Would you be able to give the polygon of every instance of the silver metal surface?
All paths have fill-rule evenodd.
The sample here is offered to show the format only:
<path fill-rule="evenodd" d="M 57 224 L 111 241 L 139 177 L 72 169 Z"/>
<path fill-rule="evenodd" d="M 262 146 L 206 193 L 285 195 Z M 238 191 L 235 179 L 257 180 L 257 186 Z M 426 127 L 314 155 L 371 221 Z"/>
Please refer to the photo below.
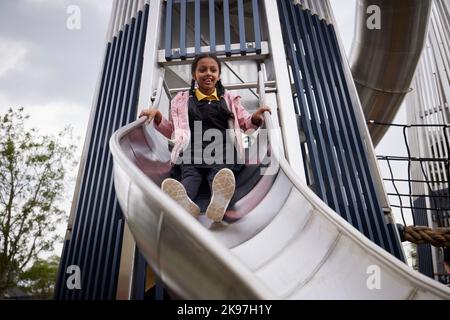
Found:
<path fill-rule="evenodd" d="M 114 160 L 114 178 L 118 200 L 141 253 L 164 282 L 177 296 L 186 299 L 450 299 L 450 289 L 416 272 L 382 249 L 374 244 L 328 207 L 298 178 L 280 152 L 272 149 L 272 165 L 279 165 L 280 173 L 288 178 L 284 183 L 272 184 L 271 194 L 290 194 L 275 210 L 275 215 L 264 215 L 265 227 L 256 232 L 254 228 L 260 228 L 259 217 L 269 209 L 269 202 L 261 201 L 247 216 L 235 222 L 236 226 L 247 224 L 242 229 L 231 224 L 214 224 L 208 229 L 164 193 L 140 168 L 146 167 L 145 161 L 157 161 L 156 154 L 166 152 L 153 141 L 145 127 L 143 118 L 115 132 L 110 141 L 110 147 Z M 374 265 L 380 276 L 380 285 L 375 290 L 369 284 L 370 270 Z M 240 230 L 245 232 L 240 243 L 233 240 L 233 248 L 229 248 L 220 239 L 237 238 Z M 274 128 L 271 119 L 266 113 L 265 122 L 268 128 Z"/>
<path fill-rule="evenodd" d="M 391 123 L 395 116 L 405 96 L 409 92 L 412 79 L 424 45 L 431 8 L 431 0 L 357 0 L 357 18 L 355 30 L 355 34 L 350 61 L 352 73 L 365 115 L 367 120 Z M 369 5 L 377 5 L 380 9 L 380 23 L 381 29 L 368 29 L 367 20 L 371 15 L 366 13 Z M 388 127 L 369 125 L 369 128 L 373 143 L 376 146 L 386 132 Z"/>

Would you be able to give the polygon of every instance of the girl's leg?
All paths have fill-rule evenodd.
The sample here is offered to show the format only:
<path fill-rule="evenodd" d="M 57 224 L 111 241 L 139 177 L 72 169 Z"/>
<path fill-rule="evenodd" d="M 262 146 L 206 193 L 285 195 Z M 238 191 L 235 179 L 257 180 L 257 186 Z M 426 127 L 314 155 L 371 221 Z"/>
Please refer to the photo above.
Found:
<path fill-rule="evenodd" d="M 183 165 L 181 168 L 181 184 L 185 187 L 188 197 L 194 201 L 198 194 L 202 180 L 202 175 L 199 169 L 191 165 Z"/>

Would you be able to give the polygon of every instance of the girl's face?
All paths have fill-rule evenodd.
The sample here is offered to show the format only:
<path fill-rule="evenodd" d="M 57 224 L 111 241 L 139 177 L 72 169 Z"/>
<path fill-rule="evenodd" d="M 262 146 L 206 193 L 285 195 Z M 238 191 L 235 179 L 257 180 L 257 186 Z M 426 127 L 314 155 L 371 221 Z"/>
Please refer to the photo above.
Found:
<path fill-rule="evenodd" d="M 206 57 L 199 60 L 195 71 L 192 76 L 194 80 L 196 80 L 199 88 L 205 95 L 209 95 L 213 93 L 215 89 L 216 85 L 220 78 L 219 67 L 216 61 L 210 57 Z"/>

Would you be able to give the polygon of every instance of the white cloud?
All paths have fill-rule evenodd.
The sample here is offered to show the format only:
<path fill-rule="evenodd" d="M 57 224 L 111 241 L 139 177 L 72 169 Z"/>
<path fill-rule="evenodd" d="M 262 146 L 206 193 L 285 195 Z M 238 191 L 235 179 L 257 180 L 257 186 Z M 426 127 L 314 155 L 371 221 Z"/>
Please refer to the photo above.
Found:
<path fill-rule="evenodd" d="M 98 0 L 94 1 L 90 0 L 79 0 L 80 3 L 83 4 L 91 6 L 96 10 L 97 10 L 99 14 L 104 14 L 108 16 L 111 12 L 112 4 L 113 3 L 112 0 Z"/>
<path fill-rule="evenodd" d="M 1 78 L 7 75 L 9 71 L 19 68 L 19 69 L 23 67 L 23 63 L 28 55 L 28 50 L 26 44 L 22 42 L 17 42 L 1 38 L 0 39 L 0 78 Z"/>
<path fill-rule="evenodd" d="M 71 101 L 51 101 L 40 104 L 29 104 L 25 105 L 21 104 L 13 103 L 8 96 L 0 92 L 0 115 L 5 114 L 10 107 L 15 108 L 24 107 L 24 114 L 31 116 L 27 121 L 26 126 L 28 129 L 33 128 L 37 129 L 40 134 L 49 135 L 55 135 L 68 125 L 72 126 L 74 136 L 78 136 L 84 139 L 85 134 L 89 117 L 90 108 L 80 104 L 75 103 Z"/>
<path fill-rule="evenodd" d="M 26 114 L 31 115 L 27 126 L 37 128 L 41 134 L 55 134 L 60 131 L 66 126 L 69 125 L 73 126 L 75 136 L 84 136 L 89 116 L 89 108 L 70 101 L 54 101 L 44 104 L 28 105 L 23 107 Z"/>

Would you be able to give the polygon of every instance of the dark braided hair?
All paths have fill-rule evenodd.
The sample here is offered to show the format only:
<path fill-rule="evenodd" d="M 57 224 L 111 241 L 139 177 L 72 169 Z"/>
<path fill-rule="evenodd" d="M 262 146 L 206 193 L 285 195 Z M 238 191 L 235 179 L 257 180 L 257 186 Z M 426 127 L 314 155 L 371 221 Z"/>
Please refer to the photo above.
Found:
<path fill-rule="evenodd" d="M 217 94 L 220 100 L 220 108 L 224 113 L 228 114 L 229 118 L 234 119 L 233 113 L 229 110 L 223 97 L 225 92 L 225 89 L 220 79 L 216 83 Z M 218 66 L 219 70 L 219 77 L 221 74 L 221 63 L 216 55 L 212 53 L 201 53 L 195 57 L 192 63 L 191 68 L 191 74 L 193 75 L 197 68 L 198 63 L 201 59 L 208 58 L 215 60 Z M 189 95 L 192 99 L 195 95 L 195 81 L 196 80 L 192 79 L 190 88 Z"/>

